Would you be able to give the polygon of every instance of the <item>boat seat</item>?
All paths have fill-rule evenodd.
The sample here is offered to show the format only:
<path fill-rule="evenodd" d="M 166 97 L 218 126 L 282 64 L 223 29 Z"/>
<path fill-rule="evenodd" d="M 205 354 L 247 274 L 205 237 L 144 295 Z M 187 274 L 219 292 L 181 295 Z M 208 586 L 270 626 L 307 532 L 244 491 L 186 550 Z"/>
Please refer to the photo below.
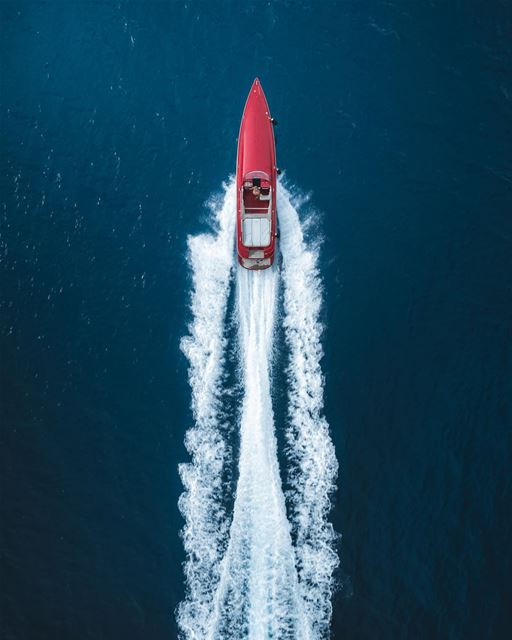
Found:
<path fill-rule="evenodd" d="M 264 247 L 269 245 L 271 240 L 270 231 L 271 228 L 270 219 L 266 218 L 246 218 L 243 220 L 242 231 L 242 241 L 245 247 Z"/>

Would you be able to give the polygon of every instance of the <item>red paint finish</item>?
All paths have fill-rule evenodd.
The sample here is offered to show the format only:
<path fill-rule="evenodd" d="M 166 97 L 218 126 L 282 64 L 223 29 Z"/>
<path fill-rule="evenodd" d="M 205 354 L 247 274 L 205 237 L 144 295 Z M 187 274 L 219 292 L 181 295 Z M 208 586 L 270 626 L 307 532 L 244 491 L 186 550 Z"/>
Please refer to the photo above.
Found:
<path fill-rule="evenodd" d="M 237 248 L 239 261 L 242 266 L 251 269 L 268 268 L 273 262 L 275 253 L 277 229 L 276 204 L 276 165 L 274 133 L 270 113 L 264 92 L 257 77 L 253 83 L 247 99 L 242 118 L 238 142 L 237 171 L 236 177 L 237 193 Z M 263 247 L 248 247 L 243 244 L 242 225 L 242 208 L 246 218 L 263 214 L 266 206 L 270 211 L 270 243 Z M 254 178 L 259 178 L 261 189 L 261 196 L 253 196 L 252 187 Z M 271 195 L 270 202 L 264 199 L 267 194 Z"/>

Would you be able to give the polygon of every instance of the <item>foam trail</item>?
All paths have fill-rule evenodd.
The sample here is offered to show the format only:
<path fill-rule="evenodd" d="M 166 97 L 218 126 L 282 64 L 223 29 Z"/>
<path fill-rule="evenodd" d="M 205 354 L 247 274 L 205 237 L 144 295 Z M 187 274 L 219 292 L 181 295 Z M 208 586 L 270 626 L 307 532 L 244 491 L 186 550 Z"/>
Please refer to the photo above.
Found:
<path fill-rule="evenodd" d="M 222 564 L 221 579 L 216 593 L 214 615 L 208 639 L 265 640 L 269 638 L 304 640 L 311 638 L 304 613 L 295 563 L 295 557 L 279 473 L 270 390 L 269 371 L 277 298 L 278 275 L 275 268 L 259 272 L 249 272 L 241 268 L 237 272 L 238 313 L 240 320 L 240 343 L 245 392 L 241 414 L 239 476 L 228 548 Z"/>
<path fill-rule="evenodd" d="M 297 566 L 302 596 L 308 620 L 315 638 L 328 637 L 332 610 L 333 572 L 339 563 L 334 547 L 336 535 L 328 517 L 331 506 L 330 497 L 335 488 L 338 466 L 333 444 L 330 438 L 328 425 L 323 415 L 323 378 L 320 363 L 323 354 L 321 343 L 322 328 L 319 317 L 322 300 L 321 280 L 317 265 L 317 250 L 307 247 L 297 212 L 289 192 L 281 182 L 278 192 L 278 207 L 283 263 L 282 274 L 284 285 L 285 336 L 290 350 L 290 363 L 288 369 L 289 403 L 288 450 L 291 466 L 290 474 L 292 511 L 292 522 L 296 539 Z"/>
<path fill-rule="evenodd" d="M 187 598 L 178 608 L 178 622 L 186 638 L 203 639 L 207 636 L 212 607 L 212 597 L 226 543 L 228 523 L 223 507 L 223 493 L 222 478 L 226 455 L 226 443 L 220 430 L 219 409 L 225 345 L 224 333 L 226 309 L 234 260 L 236 193 L 235 182 L 231 181 L 226 187 L 221 207 L 211 206 L 218 229 L 216 235 L 206 234 L 188 238 L 189 258 L 193 276 L 193 289 L 191 297 L 191 308 L 193 319 L 189 327 L 190 335 L 182 339 L 181 348 L 189 361 L 189 380 L 192 391 L 192 404 L 195 426 L 187 432 L 185 444 L 192 458 L 191 464 L 182 464 L 179 469 L 185 491 L 180 498 L 179 507 L 185 519 L 185 526 L 182 532 L 187 558 L 185 569 L 187 584 Z"/>
<path fill-rule="evenodd" d="M 323 381 L 320 364 L 322 354 L 319 315 L 322 295 L 315 251 L 306 246 L 298 214 L 287 191 L 281 183 L 277 192 L 283 266 L 253 273 L 236 267 L 238 337 L 243 397 L 240 415 L 239 475 L 231 521 L 224 509 L 223 477 L 228 449 L 219 419 L 225 341 L 224 332 L 226 309 L 234 261 L 234 240 L 236 217 L 236 190 L 232 183 L 226 190 L 224 201 L 216 214 L 218 233 L 189 239 L 189 257 L 193 272 L 192 317 L 189 336 L 182 341 L 182 348 L 188 359 L 195 427 L 187 432 L 186 445 L 193 458 L 191 464 L 179 466 L 185 488 L 179 504 L 186 521 L 183 536 L 188 559 L 186 565 L 187 597 L 178 610 L 178 625 L 185 640 L 319 640 L 328 637 L 331 612 L 332 573 L 338 562 L 334 548 L 335 534 L 327 518 L 338 465 L 323 414 Z M 291 360 L 286 375 L 289 389 L 288 461 L 291 490 L 289 522 L 279 470 L 269 375 L 280 282 L 284 282 L 284 325 Z"/>

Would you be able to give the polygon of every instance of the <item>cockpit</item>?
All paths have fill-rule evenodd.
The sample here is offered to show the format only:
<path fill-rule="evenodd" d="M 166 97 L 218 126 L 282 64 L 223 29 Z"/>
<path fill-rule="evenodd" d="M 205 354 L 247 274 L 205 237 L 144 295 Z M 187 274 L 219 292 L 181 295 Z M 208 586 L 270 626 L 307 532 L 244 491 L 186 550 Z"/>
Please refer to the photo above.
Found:
<path fill-rule="evenodd" d="M 270 177 L 266 172 L 260 171 L 252 171 L 247 173 L 244 177 L 241 190 L 242 238 L 243 244 L 248 247 L 264 247 L 270 245 L 271 232 L 272 191 Z"/>
<path fill-rule="evenodd" d="M 254 213 L 268 210 L 271 202 L 271 188 L 270 177 L 264 171 L 251 171 L 244 176 L 243 187 L 243 200 L 246 213 Z"/>

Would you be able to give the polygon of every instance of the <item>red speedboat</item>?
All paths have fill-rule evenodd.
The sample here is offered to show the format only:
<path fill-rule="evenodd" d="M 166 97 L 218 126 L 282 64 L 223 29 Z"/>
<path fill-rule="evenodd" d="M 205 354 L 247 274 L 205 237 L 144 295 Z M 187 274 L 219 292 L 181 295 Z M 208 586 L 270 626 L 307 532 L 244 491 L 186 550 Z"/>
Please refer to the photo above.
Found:
<path fill-rule="evenodd" d="M 255 78 L 247 99 L 242 118 L 238 142 L 237 169 L 236 181 L 237 185 L 237 250 L 240 264 L 247 269 L 264 269 L 270 267 L 274 261 L 277 233 L 276 200 L 276 159 L 273 126 L 275 121 L 271 118 L 269 109 L 259 78 Z"/>

